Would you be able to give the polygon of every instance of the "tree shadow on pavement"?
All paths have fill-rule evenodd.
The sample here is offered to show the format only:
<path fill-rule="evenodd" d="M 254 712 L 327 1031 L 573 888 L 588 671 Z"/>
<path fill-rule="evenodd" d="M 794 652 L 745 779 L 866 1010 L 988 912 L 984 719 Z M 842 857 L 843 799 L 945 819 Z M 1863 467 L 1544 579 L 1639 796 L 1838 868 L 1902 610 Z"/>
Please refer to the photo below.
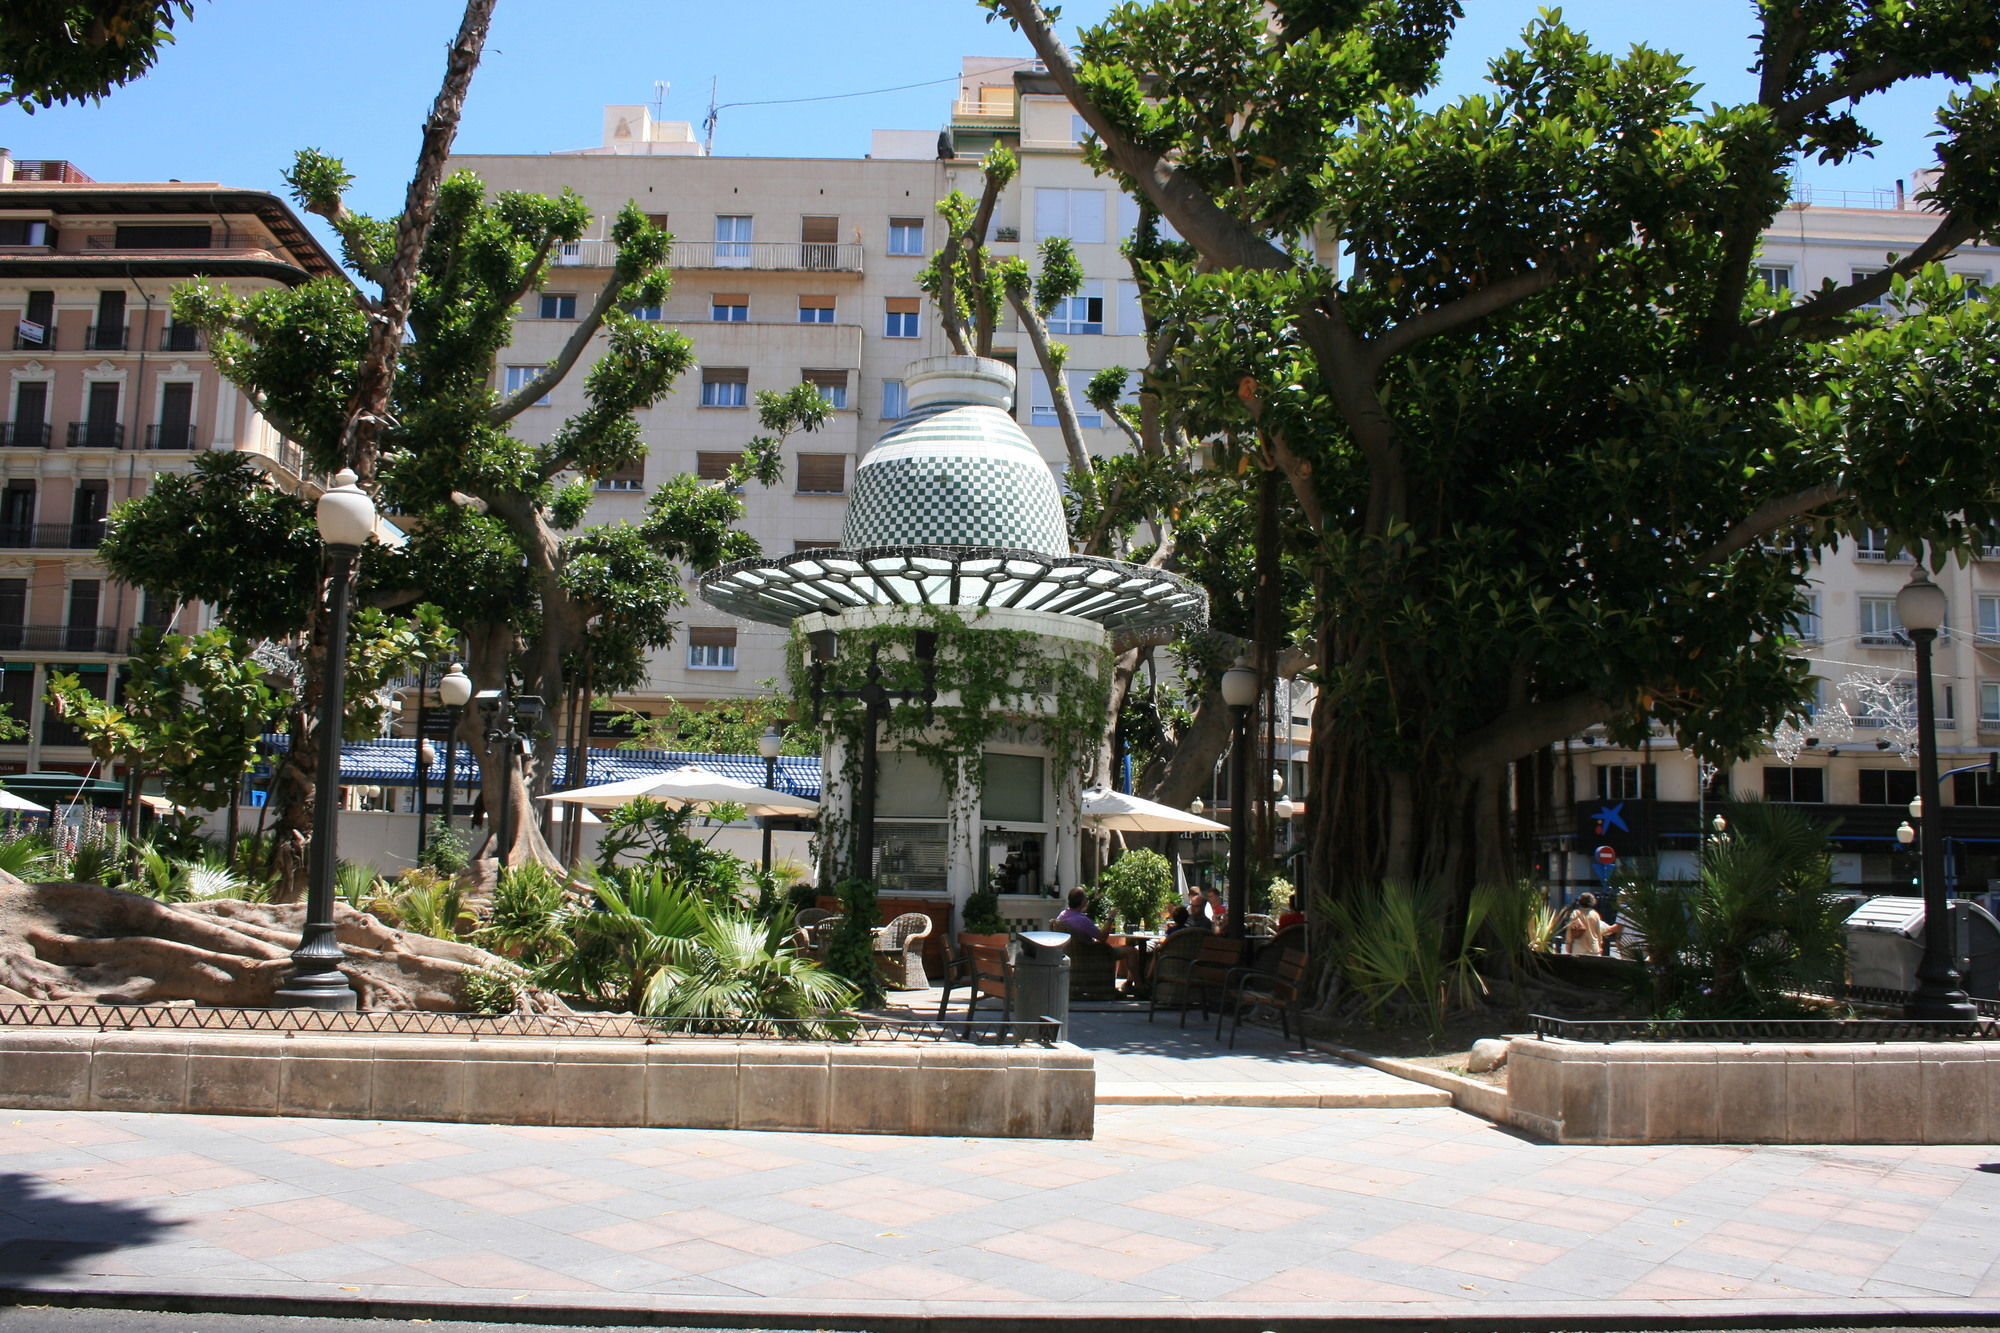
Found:
<path fill-rule="evenodd" d="M 34 1176 L 0 1171 L 0 1289 L 16 1289 L 68 1273 L 96 1256 L 147 1243 L 182 1223 L 156 1216 L 148 1207 L 118 1202 L 85 1200 L 60 1194 Z"/>

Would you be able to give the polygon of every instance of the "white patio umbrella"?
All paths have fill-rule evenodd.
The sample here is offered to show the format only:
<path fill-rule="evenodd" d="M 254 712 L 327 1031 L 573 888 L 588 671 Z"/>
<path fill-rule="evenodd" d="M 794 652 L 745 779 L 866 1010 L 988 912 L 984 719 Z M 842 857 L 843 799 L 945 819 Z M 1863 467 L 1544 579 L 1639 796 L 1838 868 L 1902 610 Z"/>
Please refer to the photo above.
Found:
<path fill-rule="evenodd" d="M 540 799 L 570 803 L 597 809 L 618 808 L 643 797 L 671 806 L 728 802 L 744 806 L 751 815 L 772 816 L 810 814 L 818 809 L 816 802 L 780 791 L 736 780 L 693 765 L 660 774 L 548 794 Z"/>
<path fill-rule="evenodd" d="M 1227 825 L 1130 794 L 1099 787 L 1087 789 L 1081 794 L 1081 815 L 1084 823 L 1097 829 L 1151 833 L 1178 832 L 1202 832 L 1225 833 L 1229 830 Z"/>
<path fill-rule="evenodd" d="M 0 811 L 10 811 L 40 813 L 45 814 L 49 813 L 49 808 L 32 802 L 0 788 Z"/>

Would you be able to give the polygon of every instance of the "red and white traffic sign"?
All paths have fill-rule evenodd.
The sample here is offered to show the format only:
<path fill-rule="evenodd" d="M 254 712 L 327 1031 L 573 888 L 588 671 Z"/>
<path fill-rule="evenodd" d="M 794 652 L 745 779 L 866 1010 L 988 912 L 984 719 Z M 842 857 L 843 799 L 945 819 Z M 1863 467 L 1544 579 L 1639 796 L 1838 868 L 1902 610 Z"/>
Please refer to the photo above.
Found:
<path fill-rule="evenodd" d="M 1595 850 L 1595 857 L 1598 864 L 1608 866 L 1617 864 L 1618 856 L 1616 849 L 1609 845 L 1600 845 Z"/>

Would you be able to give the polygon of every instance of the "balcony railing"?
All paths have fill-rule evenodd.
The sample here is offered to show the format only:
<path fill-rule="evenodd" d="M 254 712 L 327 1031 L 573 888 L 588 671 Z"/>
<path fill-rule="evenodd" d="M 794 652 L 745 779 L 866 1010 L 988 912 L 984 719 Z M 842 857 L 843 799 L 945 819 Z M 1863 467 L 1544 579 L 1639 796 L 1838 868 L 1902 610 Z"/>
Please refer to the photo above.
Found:
<path fill-rule="evenodd" d="M 85 350 L 124 350 L 127 345 L 127 327 L 123 324 L 112 326 L 92 324 L 87 327 L 86 333 Z"/>
<path fill-rule="evenodd" d="M 45 448 L 49 445 L 50 429 L 46 422 L 12 422 L 0 424 L 0 448 Z"/>
<path fill-rule="evenodd" d="M 794 271 L 860 274 L 863 270 L 864 247 L 858 244 L 810 242 L 747 242 L 675 241 L 670 263 L 674 269 L 701 270 Z M 616 262 L 617 246 L 607 241 L 581 241 L 562 245 L 555 258 L 555 265 L 608 269 Z"/>
<path fill-rule="evenodd" d="M 159 350 L 189 352 L 203 350 L 205 344 L 202 329 L 191 325 L 169 325 L 161 330 Z"/>
<path fill-rule="evenodd" d="M 159 423 L 147 426 L 145 448 L 156 450 L 185 450 L 198 448 L 196 426 L 192 423 Z"/>
<path fill-rule="evenodd" d="M 105 520 L 92 520 L 67 523 L 19 524 L 0 524 L 0 549 L 94 549 L 102 543 L 106 532 Z"/>
<path fill-rule="evenodd" d="M 16 328 L 14 332 L 14 350 L 31 351 L 53 351 L 55 343 L 55 330 L 53 326 L 45 326 L 41 334 L 30 334 Z"/>
<path fill-rule="evenodd" d="M 120 422 L 91 421 L 69 423 L 67 435 L 67 445 L 71 448 L 122 448 L 124 444 L 124 425 Z"/>
<path fill-rule="evenodd" d="M 119 653 L 127 631 L 116 626 L 12 625 L 0 624 L 0 652 L 9 651 L 86 653 Z"/>

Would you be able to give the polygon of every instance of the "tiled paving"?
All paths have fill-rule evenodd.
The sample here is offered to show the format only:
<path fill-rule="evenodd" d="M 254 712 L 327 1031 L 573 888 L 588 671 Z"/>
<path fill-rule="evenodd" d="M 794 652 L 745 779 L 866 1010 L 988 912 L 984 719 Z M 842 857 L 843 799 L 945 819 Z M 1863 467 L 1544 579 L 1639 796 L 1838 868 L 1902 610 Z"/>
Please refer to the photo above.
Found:
<path fill-rule="evenodd" d="M 1450 1109 L 1323 1110 L 1279 1107 L 1102 1106 L 1094 1142 L 1012 1141 L 0 1111 L 0 1284 L 127 1295 L 425 1303 L 440 1316 L 492 1308 L 751 1314 L 772 1322 L 847 1314 L 882 1326 L 952 1316 L 1167 1316 L 1519 1318 L 1917 1314 L 1964 1323 L 2000 1310 L 2000 1149 L 1975 1147 L 1567 1147 L 1536 1144 Z"/>

